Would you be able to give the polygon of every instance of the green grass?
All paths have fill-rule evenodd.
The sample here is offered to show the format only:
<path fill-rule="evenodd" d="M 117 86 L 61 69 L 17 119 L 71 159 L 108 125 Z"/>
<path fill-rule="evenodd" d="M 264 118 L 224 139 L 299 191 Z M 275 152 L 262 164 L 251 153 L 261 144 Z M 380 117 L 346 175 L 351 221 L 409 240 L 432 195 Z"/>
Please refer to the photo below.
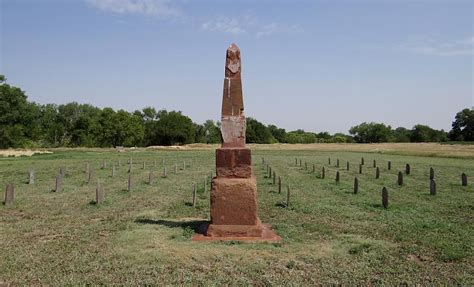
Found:
<path fill-rule="evenodd" d="M 474 160 L 464 159 L 394 155 L 374 153 L 262 150 L 253 151 L 254 173 L 258 181 L 259 216 L 263 222 L 270 223 L 283 239 L 281 243 L 246 244 L 238 242 L 194 242 L 190 239 L 198 225 L 209 218 L 209 181 L 203 189 L 204 178 L 214 171 L 214 151 L 160 151 L 138 150 L 119 153 L 108 150 L 98 151 L 62 151 L 30 157 L 0 159 L 0 183 L 3 189 L 8 181 L 15 184 L 15 202 L 8 206 L 0 205 L 0 281 L 21 285 L 60 285 L 95 284 L 160 285 L 171 284 L 204 285 L 295 285 L 334 284 L 355 285 L 444 284 L 474 285 Z M 282 179 L 285 186 L 281 195 L 260 164 L 262 156 Z M 63 192 L 53 192 L 55 176 L 61 166 L 67 167 L 67 174 L 63 181 Z M 104 205 L 94 205 L 96 179 L 105 186 L 106 198 Z M 132 192 L 127 191 L 127 159 L 133 157 L 133 176 L 135 184 Z M 434 168 L 438 191 L 436 196 L 429 196 L 429 166 Z M 397 186 L 397 172 L 404 169 L 406 162 L 412 166 L 411 175 L 404 177 L 404 186 Z M 87 184 L 84 169 L 88 161 L 97 175 L 92 183 Z M 381 190 L 384 185 L 389 189 L 389 207 L 385 210 L 381 204 Z M 191 207 L 193 181 L 198 183 L 198 199 L 196 208 Z M 34 185 L 25 184 L 29 168 L 36 170 L 36 181 Z M 184 160 L 193 164 L 175 174 L 172 167 L 176 161 L 181 168 Z M 336 158 L 340 159 L 341 183 L 335 183 Z M 122 165 L 117 170 L 115 179 L 111 177 L 111 167 L 120 157 Z M 463 171 L 469 176 L 469 185 L 462 188 L 459 177 Z M 352 194 L 352 186 L 355 175 L 359 178 L 359 194 Z M 286 184 L 291 188 L 290 206 L 285 208 Z M 358 164 L 362 155 L 365 159 L 364 174 L 358 174 Z M 380 179 L 375 179 L 374 158 L 379 163 L 381 174 Z M 147 182 L 149 169 L 155 170 L 155 180 L 150 186 Z M 161 178 L 163 158 L 167 166 L 168 178 Z M 319 179 L 322 165 L 326 166 L 326 179 Z M 303 167 L 295 166 L 295 158 L 302 159 Z M 387 171 L 387 160 L 392 160 L 392 171 Z M 101 169 L 103 158 L 108 161 L 107 169 Z M 349 172 L 345 170 L 347 160 L 352 164 Z M 312 164 L 316 164 L 316 174 L 311 172 Z M 142 169 L 142 162 L 146 160 L 146 170 Z M 330 155 L 333 165 L 326 164 Z M 309 168 L 304 170 L 305 160 Z"/>

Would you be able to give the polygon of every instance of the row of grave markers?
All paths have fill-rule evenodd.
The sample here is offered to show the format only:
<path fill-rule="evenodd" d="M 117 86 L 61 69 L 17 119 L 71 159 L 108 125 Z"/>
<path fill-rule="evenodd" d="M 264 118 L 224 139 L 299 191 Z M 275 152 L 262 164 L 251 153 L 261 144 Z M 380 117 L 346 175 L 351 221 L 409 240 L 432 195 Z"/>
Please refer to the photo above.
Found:
<path fill-rule="evenodd" d="M 198 184 L 195 182 L 193 182 L 192 185 L 192 203 L 191 203 L 193 207 L 196 207 L 197 203 L 197 196 Z M 204 177 L 203 186 L 203 191 L 204 193 L 207 189 L 207 182 L 210 181 L 210 186 L 209 184 L 210 188 L 209 191 L 212 191 L 212 184 L 213 174 L 211 171 L 210 176 L 210 180 L 209 179 L 207 175 Z"/>
<path fill-rule="evenodd" d="M 55 185 L 53 191 L 56 192 L 61 192 L 63 189 L 63 179 L 66 175 L 66 167 L 60 167 L 58 173 L 55 178 Z M 5 190 L 4 203 L 6 206 L 14 202 L 14 185 L 11 183 L 7 183 Z M 97 179 L 96 194 L 96 204 L 100 204 L 103 203 L 105 197 L 104 186 Z M 133 187 L 132 168 L 133 160 L 131 157 L 128 162 L 129 166 L 128 171 L 128 179 L 127 190 L 132 191 Z M 86 181 L 89 184 L 92 180 L 94 176 L 94 172 L 89 163 L 86 163 L 84 172 L 87 174 Z M 32 185 L 35 183 L 35 171 L 31 168 L 28 172 L 28 177 L 27 184 Z M 152 170 L 150 170 L 148 176 L 148 184 L 152 184 L 155 176 Z M 162 177 L 167 178 L 167 170 L 164 159 L 163 162 L 163 170 Z M 182 170 L 186 170 L 186 166 L 192 167 L 192 159 L 187 166 L 187 162 L 183 160 Z M 115 178 L 116 172 L 115 163 L 112 167 L 112 172 L 111 176 Z M 107 166 L 107 161 L 103 160 L 101 168 L 106 170 Z M 178 164 L 174 163 L 174 172 L 178 173 Z M 142 169 L 146 169 L 146 164 L 144 160 L 142 167 Z M 119 158 L 118 162 L 118 166 L 121 166 L 121 161 Z M 154 167 L 156 167 L 156 161 L 154 161 Z"/>
<path fill-rule="evenodd" d="M 375 160 L 373 162 L 373 168 L 375 168 L 375 179 L 378 179 L 380 176 L 380 169 Z M 467 176 L 464 172 L 461 175 L 461 186 L 468 186 L 468 181 Z M 398 185 L 403 185 L 403 174 L 400 170 L 398 173 L 398 179 L 397 181 Z M 405 174 L 410 176 L 411 170 L 411 166 L 407 163 L 405 167 Z M 429 177 L 430 181 L 434 179 L 434 171 L 433 167 L 430 167 Z M 362 174 L 363 172 L 362 166 L 364 165 L 364 158 L 361 158 L 361 162 L 359 165 L 359 174 Z M 321 178 L 325 178 L 325 168 L 323 165 L 321 173 Z M 387 169 L 391 171 L 391 161 L 388 161 Z M 346 164 L 346 170 L 350 170 L 350 164 L 348 161 Z M 339 167 L 339 158 L 336 161 L 336 167 Z M 299 166 L 302 166 L 302 160 L 299 158 Z M 313 164 L 312 172 L 315 173 L 315 165 Z M 339 170 L 337 170 L 336 175 L 336 182 L 338 177 Z M 331 163 L 331 159 L 329 156 L 328 161 L 329 166 Z M 305 162 L 305 169 L 308 170 L 307 162 Z M 298 165 L 298 159 L 295 158 L 296 165 Z"/>
<path fill-rule="evenodd" d="M 430 183 L 430 195 L 436 195 L 436 186 L 435 175 L 433 167 L 430 167 L 429 177 Z M 388 191 L 386 187 L 382 187 L 382 206 L 387 209 L 388 206 Z M 373 162 L 373 168 L 375 168 L 375 177 L 377 180 L 380 176 L 380 170 L 377 164 L 375 159 Z M 359 181 L 356 176 L 354 179 L 354 186 L 353 193 L 356 194 L 358 193 L 359 185 Z M 399 186 L 403 185 L 403 173 L 399 170 L 397 179 L 397 183 Z M 467 176 L 465 173 L 461 173 L 461 186 L 467 186 Z M 408 164 L 406 164 L 405 169 L 405 174 L 408 175 L 411 173 L 411 166 Z M 359 166 L 359 173 L 362 174 L 362 167 L 364 164 L 364 159 L 362 156 Z M 302 160 L 295 157 L 295 165 L 302 167 Z M 340 180 L 340 173 L 337 169 L 335 179 L 337 184 Z M 323 165 L 321 172 L 321 179 L 325 179 L 325 168 Z M 391 161 L 388 161 L 387 168 L 389 170 L 391 170 Z M 350 171 L 350 164 L 348 161 L 346 164 L 346 169 Z M 336 167 L 339 167 L 339 159 L 336 159 Z M 313 163 L 312 173 L 316 172 L 315 171 L 315 166 Z M 328 160 L 328 164 L 331 165 L 331 159 L 329 156 Z M 309 169 L 308 168 L 307 162 L 305 162 L 305 170 Z"/>
<path fill-rule="evenodd" d="M 262 169 L 265 170 L 266 175 L 267 173 L 267 178 L 272 179 L 272 184 L 275 185 L 276 183 L 276 178 L 277 178 L 275 170 L 267 163 L 266 162 L 264 158 L 262 156 Z M 290 207 L 290 186 L 291 185 L 287 184 L 286 202 L 284 204 L 286 208 Z M 282 190 L 282 180 L 281 176 L 278 176 L 278 193 L 281 194 Z"/>

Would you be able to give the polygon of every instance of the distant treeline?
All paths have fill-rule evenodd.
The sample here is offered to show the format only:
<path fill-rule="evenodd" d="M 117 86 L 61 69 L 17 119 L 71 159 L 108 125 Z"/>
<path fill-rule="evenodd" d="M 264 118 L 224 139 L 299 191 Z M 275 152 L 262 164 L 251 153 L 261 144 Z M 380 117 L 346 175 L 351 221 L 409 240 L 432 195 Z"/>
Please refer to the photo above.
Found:
<path fill-rule="evenodd" d="M 41 105 L 33 102 L 29 102 L 24 92 L 19 88 L 8 85 L 4 76 L 0 74 L 0 148 L 43 147 L 101 147 L 167 145 L 177 145 L 193 143 L 221 143 L 220 123 L 209 120 L 202 124 L 196 124 L 188 117 L 180 112 L 163 110 L 157 111 L 150 106 L 138 111 L 130 112 L 123 110 L 116 111 L 110 108 L 99 108 L 86 104 L 70 103 L 61 105 L 51 104 Z M 389 142 L 419 142 L 474 141 L 474 110 L 465 109 L 457 114 L 452 125 L 452 130 L 448 133 L 443 130 L 436 130 L 424 125 L 415 125 L 411 130 L 401 127 L 394 129 L 382 123 L 365 123 L 352 127 L 349 131 L 350 135 L 338 133 L 332 135 L 327 132 L 316 133 L 299 130 L 288 132 L 274 125 L 267 126 L 253 118 L 247 118 L 247 128 L 246 135 L 248 143 L 334 143 L 355 142 L 366 143 Z"/>

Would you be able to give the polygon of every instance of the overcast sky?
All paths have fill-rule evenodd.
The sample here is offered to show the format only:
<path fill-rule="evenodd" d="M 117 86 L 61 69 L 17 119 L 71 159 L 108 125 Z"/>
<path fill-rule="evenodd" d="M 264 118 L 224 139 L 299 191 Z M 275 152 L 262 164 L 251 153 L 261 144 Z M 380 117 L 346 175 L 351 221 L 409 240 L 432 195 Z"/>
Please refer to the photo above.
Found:
<path fill-rule="evenodd" d="M 300 128 L 310 131 L 347 132 L 350 127 L 365 121 L 385 122 L 393 127 L 404 126 L 409 128 L 418 123 L 448 130 L 457 111 L 474 105 L 473 67 L 474 63 L 474 1 L 387 1 L 309 1 L 140 0 L 1 0 L 0 73 L 6 75 L 8 82 L 25 90 L 30 100 L 41 103 L 65 103 L 73 101 L 131 111 L 150 105 L 158 109 L 180 110 L 199 124 L 209 119 L 219 120 L 226 49 L 233 41 L 241 48 L 245 114 L 268 124 L 272 123 L 289 130 Z"/>

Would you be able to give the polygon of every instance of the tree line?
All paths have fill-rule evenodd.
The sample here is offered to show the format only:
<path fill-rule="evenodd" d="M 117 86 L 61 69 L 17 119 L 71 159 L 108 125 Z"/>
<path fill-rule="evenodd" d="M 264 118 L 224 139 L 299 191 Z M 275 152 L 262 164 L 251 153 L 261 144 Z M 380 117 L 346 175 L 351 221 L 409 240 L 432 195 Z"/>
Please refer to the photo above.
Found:
<path fill-rule="evenodd" d="M 153 106 L 131 112 L 109 108 L 99 108 L 88 104 L 70 103 L 58 105 L 54 104 L 39 104 L 28 101 L 26 94 L 19 88 L 7 84 L 5 76 L 0 75 L 0 148 L 43 147 L 104 147 L 127 146 L 176 145 L 195 143 L 221 143 L 220 123 L 209 119 L 202 124 L 194 123 L 190 118 L 179 111 L 156 110 Z M 382 123 L 363 123 L 351 128 L 348 135 L 340 133 L 332 134 L 325 132 L 316 133 L 299 130 L 289 132 L 274 125 L 266 125 L 253 118 L 247 118 L 247 126 L 246 135 L 248 143 L 334 143 L 355 142 L 366 143 L 389 142 L 423 142 L 462 141 L 474 141 L 474 110 L 465 109 L 457 113 L 450 132 L 434 129 L 424 125 L 415 125 L 411 130 L 401 127 L 394 129 Z"/>

